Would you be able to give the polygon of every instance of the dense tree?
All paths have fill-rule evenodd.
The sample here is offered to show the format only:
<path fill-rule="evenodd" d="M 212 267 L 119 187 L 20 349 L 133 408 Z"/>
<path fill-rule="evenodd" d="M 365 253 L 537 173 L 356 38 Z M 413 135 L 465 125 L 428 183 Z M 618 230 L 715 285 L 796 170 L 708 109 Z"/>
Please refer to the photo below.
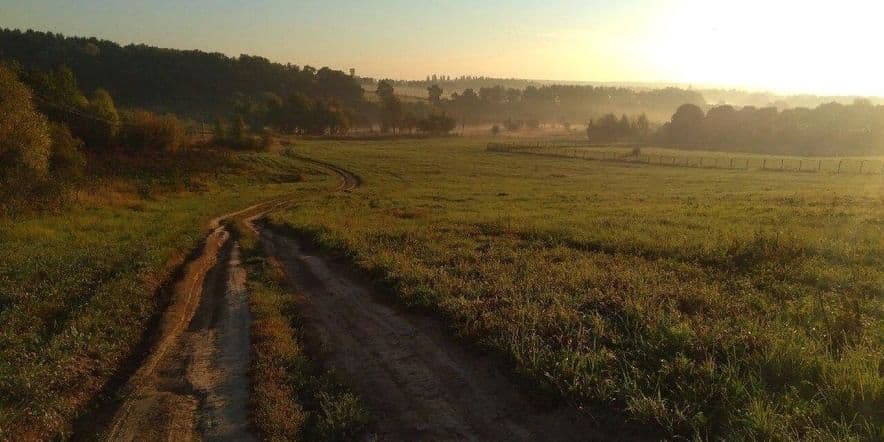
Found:
<path fill-rule="evenodd" d="M 362 100 L 362 89 L 356 79 L 340 71 L 325 68 L 319 69 L 274 63 L 262 57 L 245 55 L 230 57 L 217 53 L 164 49 L 142 45 L 121 46 L 113 42 L 91 38 L 65 37 L 59 34 L 12 30 L 0 30 L 0 53 L 4 59 L 19 61 L 26 70 L 36 69 L 45 72 L 53 70 L 62 65 L 68 66 L 72 77 L 77 76 L 84 90 L 107 89 L 121 107 L 146 109 L 157 112 L 171 112 L 207 121 L 219 116 L 228 116 L 233 112 L 235 94 L 253 98 L 267 92 L 282 96 L 297 92 L 313 98 L 334 99 L 344 107 L 357 108 Z M 44 92 L 35 87 L 36 94 Z"/>
<path fill-rule="evenodd" d="M 649 123 L 647 118 L 643 113 L 631 120 L 627 115 L 622 115 L 619 119 L 613 114 L 607 114 L 596 120 L 590 120 L 586 129 L 587 137 L 593 142 L 632 142 L 643 141 L 647 136 L 649 132 Z"/>
<path fill-rule="evenodd" d="M 45 117 L 37 111 L 32 101 L 30 90 L 18 78 L 12 70 L 0 64 L 0 187 L 7 191 L 28 183 L 45 179 L 48 174 L 51 142 L 48 123 Z"/>
<path fill-rule="evenodd" d="M 395 132 L 400 125 L 403 113 L 402 103 L 396 95 L 390 82 L 386 81 L 380 81 L 377 87 L 376 93 L 380 101 L 381 111 L 381 131 L 386 132 L 392 130 Z"/>
<path fill-rule="evenodd" d="M 865 100 L 859 100 L 850 106 L 834 103 L 820 105 L 816 109 L 799 108 L 780 111 L 772 107 L 760 108 L 747 106 L 738 110 L 728 105 L 713 107 L 703 116 L 701 110 L 690 107 L 683 107 L 658 131 L 657 139 L 662 142 L 687 147 L 694 146 L 709 148 L 803 155 L 859 155 L 866 154 L 879 155 L 884 153 L 884 106 L 876 106 Z"/>

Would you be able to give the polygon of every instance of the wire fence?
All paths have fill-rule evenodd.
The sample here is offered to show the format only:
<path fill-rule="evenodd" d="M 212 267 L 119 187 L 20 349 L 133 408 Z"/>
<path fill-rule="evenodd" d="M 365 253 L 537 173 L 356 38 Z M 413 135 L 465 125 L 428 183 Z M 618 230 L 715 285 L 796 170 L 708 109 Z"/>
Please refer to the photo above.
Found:
<path fill-rule="evenodd" d="M 849 158 L 812 158 L 749 156 L 734 156 L 720 155 L 714 156 L 695 154 L 676 155 L 668 154 L 642 153 L 640 147 L 636 146 L 630 151 L 601 150 L 598 146 L 574 146 L 550 145 L 539 143 L 488 143 L 486 151 L 529 154 L 583 159 L 590 160 L 681 167 L 735 170 L 760 170 L 794 172 L 849 174 L 867 174 L 884 175 L 884 160 Z M 613 148 L 625 148 L 630 146 L 609 146 Z"/>

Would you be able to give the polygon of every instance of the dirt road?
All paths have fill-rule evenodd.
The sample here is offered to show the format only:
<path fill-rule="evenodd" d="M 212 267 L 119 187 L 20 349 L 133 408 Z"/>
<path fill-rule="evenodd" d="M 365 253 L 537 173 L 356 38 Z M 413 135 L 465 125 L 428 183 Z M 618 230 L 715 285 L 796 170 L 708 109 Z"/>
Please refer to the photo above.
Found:
<path fill-rule="evenodd" d="M 436 320 L 403 311 L 378 298 L 366 283 L 348 274 L 347 270 L 307 251 L 298 241 L 265 227 L 260 227 L 265 250 L 277 258 L 290 281 L 309 301 L 303 313 L 307 328 L 324 353 L 323 357 L 364 400 L 377 418 L 376 432 L 379 440 L 588 440 L 610 438 L 598 432 L 586 421 L 566 410 L 543 410 L 533 405 L 490 359 L 466 350 L 446 334 L 443 327 Z"/>
<path fill-rule="evenodd" d="M 169 306 L 163 313 L 151 351 L 124 388 L 123 399 L 114 413 L 104 438 L 108 440 L 255 440 L 249 426 L 247 406 L 249 394 L 248 376 L 250 344 L 249 330 L 250 316 L 245 293 L 245 273 L 240 265 L 238 244 L 222 223 L 227 219 L 263 213 L 276 205 L 277 201 L 250 207 L 214 220 L 210 224 L 212 230 L 200 252 L 186 266 L 180 280 L 175 284 Z"/>
<path fill-rule="evenodd" d="M 360 395 L 377 419 L 373 431 L 379 440 L 582 440 L 621 438 L 623 434 L 603 433 L 574 410 L 538 408 L 498 367 L 497 362 L 456 342 L 437 319 L 406 311 L 374 293 L 369 283 L 350 273 L 347 267 L 311 252 L 298 240 L 255 221 L 259 216 L 284 204 L 284 200 L 254 206 L 212 221 L 213 229 L 201 251 L 187 265 L 162 318 L 150 353 L 130 380 L 104 437 L 109 440 L 255 440 L 248 419 L 250 337 L 249 332 L 250 316 L 244 288 L 246 276 L 239 262 L 239 245 L 223 225 L 224 219 L 239 217 L 259 235 L 265 250 L 281 268 L 292 285 L 304 294 L 308 301 L 304 309 L 305 331 L 317 345 L 321 359 Z M 358 176 L 338 166 L 306 158 L 302 159 L 341 177 L 337 191 L 354 191 L 362 182 Z"/>
<path fill-rule="evenodd" d="M 601 432 L 582 416 L 568 409 L 549 410 L 536 407 L 490 358 L 468 350 L 449 336 L 440 322 L 429 317 L 405 311 L 375 294 L 369 283 L 352 274 L 345 265 L 337 264 L 311 252 L 298 240 L 262 224 L 258 224 L 265 252 L 280 264 L 291 285 L 299 290 L 308 301 L 303 313 L 306 331 L 318 344 L 323 360 L 343 378 L 367 404 L 377 418 L 375 433 L 379 440 L 608 440 L 622 435 Z M 340 190 L 352 190 L 361 183 L 356 175 L 336 166 L 320 163 L 341 177 Z"/>

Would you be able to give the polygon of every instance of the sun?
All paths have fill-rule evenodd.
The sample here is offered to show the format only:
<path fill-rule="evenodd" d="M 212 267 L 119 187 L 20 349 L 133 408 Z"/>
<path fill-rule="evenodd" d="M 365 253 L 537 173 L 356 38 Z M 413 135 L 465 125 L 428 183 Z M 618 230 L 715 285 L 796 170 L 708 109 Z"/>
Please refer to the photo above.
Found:
<path fill-rule="evenodd" d="M 884 16 L 884 6 L 874 2 L 847 0 L 837 2 L 807 1 L 802 2 L 754 0 L 732 3 L 712 1 L 684 0 L 669 8 L 659 10 L 657 19 L 651 21 L 655 38 L 648 37 L 643 56 L 648 57 L 660 73 L 675 81 L 709 85 L 725 85 L 769 90 L 786 93 L 809 93 L 827 95 L 871 95 L 884 96 L 884 61 L 876 47 L 884 38 L 884 31 L 880 17 Z"/>

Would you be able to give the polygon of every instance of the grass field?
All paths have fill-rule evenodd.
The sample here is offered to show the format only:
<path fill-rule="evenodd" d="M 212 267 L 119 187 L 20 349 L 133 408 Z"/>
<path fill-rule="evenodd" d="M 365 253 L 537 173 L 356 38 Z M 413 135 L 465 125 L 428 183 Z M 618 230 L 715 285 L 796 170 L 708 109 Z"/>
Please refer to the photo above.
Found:
<path fill-rule="evenodd" d="M 453 139 L 380 142 L 303 142 L 296 152 L 342 166 L 360 175 L 364 185 L 353 193 L 306 195 L 288 211 L 272 215 L 271 220 L 312 235 L 323 245 L 344 252 L 405 303 L 437 311 L 462 336 L 507 357 L 514 371 L 539 389 L 587 410 L 614 409 L 671 434 L 685 436 L 774 439 L 873 439 L 883 437 L 884 384 L 881 368 L 884 352 L 882 233 L 884 214 L 882 176 L 867 176 L 700 169 L 625 164 L 484 152 L 487 140 Z"/>
<path fill-rule="evenodd" d="M 122 366 L 139 342 L 147 325 L 164 300 L 156 293 L 185 257 L 205 239 L 207 221 L 214 217 L 293 190 L 301 183 L 298 162 L 272 154 L 231 154 L 194 152 L 154 158 L 110 158 L 93 163 L 92 187 L 82 190 L 73 206 L 55 213 L 40 213 L 0 219 L 0 405 L 0 439 L 23 434 L 38 438 L 69 432 L 72 419 L 83 413 L 85 405 Z"/>

